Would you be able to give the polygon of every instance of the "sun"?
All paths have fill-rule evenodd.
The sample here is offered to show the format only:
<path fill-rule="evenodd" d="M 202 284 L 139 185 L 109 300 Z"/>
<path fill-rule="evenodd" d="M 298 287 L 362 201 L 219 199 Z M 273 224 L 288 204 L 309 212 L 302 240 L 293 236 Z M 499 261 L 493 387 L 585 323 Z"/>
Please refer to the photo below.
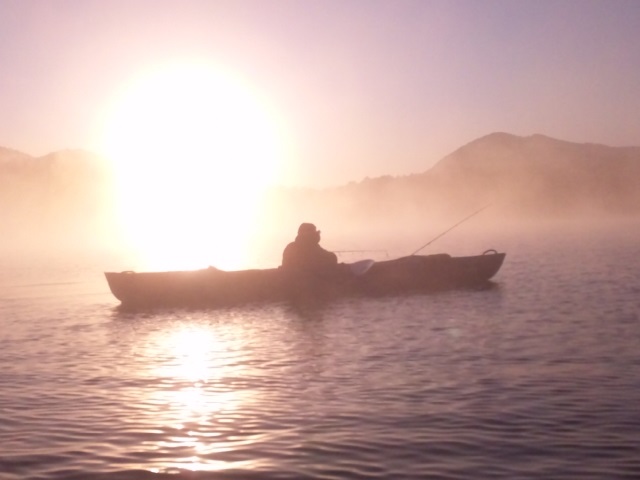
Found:
<path fill-rule="evenodd" d="M 286 145 L 281 120 L 263 96 L 239 77 L 214 66 L 196 62 L 167 65 L 144 72 L 129 83 L 112 103 L 106 118 L 102 144 L 105 155 L 113 161 L 117 182 L 117 205 L 125 236 L 146 267 L 155 269 L 198 268 L 209 265 L 229 269 L 246 267 L 248 244 L 263 192 L 278 178 Z"/>

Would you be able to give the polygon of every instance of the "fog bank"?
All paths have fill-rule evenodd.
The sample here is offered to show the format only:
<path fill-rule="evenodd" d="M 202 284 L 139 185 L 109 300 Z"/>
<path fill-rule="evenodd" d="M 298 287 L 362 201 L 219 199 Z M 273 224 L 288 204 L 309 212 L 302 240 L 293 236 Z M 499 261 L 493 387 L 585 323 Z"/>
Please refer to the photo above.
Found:
<path fill-rule="evenodd" d="M 444 158 L 431 169 L 410 176 L 368 178 L 339 187 L 321 190 L 285 188 L 272 188 L 262 200 L 250 243 L 256 265 L 278 264 L 282 246 L 294 238 L 299 222 L 314 222 L 323 232 L 323 245 L 329 249 L 343 251 L 341 258 L 408 254 L 484 207 L 424 253 L 447 250 L 449 241 L 462 238 L 477 238 L 478 248 L 492 248 L 491 235 L 541 231 L 551 225 L 573 226 L 620 221 L 635 225 L 640 215 L 640 189 L 636 186 L 640 175 L 640 147 L 623 148 L 565 142 L 540 135 L 525 138 L 498 132 L 473 141 Z M 115 205 L 116 188 L 111 168 L 105 160 L 88 152 L 66 151 L 36 158 L 7 149 L 0 149 L 0 218 L 3 234 L 0 252 L 50 252 L 54 254 L 78 254 L 84 251 L 108 255 L 126 247 Z M 234 209 L 233 203 L 225 205 L 199 205 L 205 222 L 214 208 Z M 219 225 L 220 235 L 225 234 L 225 225 Z"/>

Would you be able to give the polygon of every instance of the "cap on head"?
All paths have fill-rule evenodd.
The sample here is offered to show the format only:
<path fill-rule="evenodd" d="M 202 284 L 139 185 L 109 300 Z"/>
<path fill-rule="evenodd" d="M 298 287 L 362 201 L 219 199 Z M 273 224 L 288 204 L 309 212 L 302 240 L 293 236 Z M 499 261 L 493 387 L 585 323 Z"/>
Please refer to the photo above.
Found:
<path fill-rule="evenodd" d="M 317 230 L 314 224 L 308 223 L 303 223 L 299 226 L 298 231 L 298 235 L 307 235 L 314 234 L 318 231 Z"/>

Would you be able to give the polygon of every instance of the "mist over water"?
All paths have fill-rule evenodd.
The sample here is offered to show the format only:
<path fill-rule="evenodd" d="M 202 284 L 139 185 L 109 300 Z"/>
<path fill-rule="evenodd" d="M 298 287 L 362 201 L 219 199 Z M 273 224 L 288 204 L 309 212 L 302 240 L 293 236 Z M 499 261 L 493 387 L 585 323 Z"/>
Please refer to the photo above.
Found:
<path fill-rule="evenodd" d="M 151 181 L 155 176 L 153 159 L 145 159 L 145 168 L 123 165 L 115 170 L 108 160 L 80 151 L 60 152 L 37 159 L 11 152 L 0 159 L 0 220 L 4 229 L 0 252 L 13 260 L 45 262 L 68 258 L 108 260 L 107 270 L 195 269 L 211 265 L 224 269 L 260 268 L 280 265 L 282 247 L 294 238 L 300 222 L 313 222 L 322 230 L 324 247 L 339 252 L 341 262 L 364 258 L 386 259 L 410 254 L 461 221 L 466 221 L 419 253 L 477 254 L 489 248 L 499 248 L 492 239 L 495 233 L 520 232 L 535 234 L 543 226 L 553 238 L 553 228 L 594 223 L 605 224 L 620 220 L 633 221 L 640 213 L 640 194 L 634 179 L 640 175 L 640 149 L 575 144 L 537 135 L 522 137 L 496 132 L 465 145 L 427 171 L 403 177 L 378 177 L 331 188 L 274 188 L 258 194 L 250 181 L 227 187 L 225 197 L 211 196 L 215 186 L 202 178 L 190 185 L 189 170 L 169 169 L 146 190 L 145 171 Z M 479 240 L 463 252 L 447 242 L 469 238 Z M 131 188 L 122 192 L 123 183 Z M 256 172 L 246 172 L 247 179 Z"/>

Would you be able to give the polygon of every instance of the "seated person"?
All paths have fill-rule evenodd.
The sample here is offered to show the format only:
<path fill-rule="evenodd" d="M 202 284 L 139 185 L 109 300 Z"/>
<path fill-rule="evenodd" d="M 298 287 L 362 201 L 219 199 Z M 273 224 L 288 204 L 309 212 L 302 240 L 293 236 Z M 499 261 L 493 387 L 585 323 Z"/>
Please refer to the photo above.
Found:
<path fill-rule="evenodd" d="M 320 232 L 312 223 L 302 223 L 298 230 L 298 234 L 295 240 L 287 245 L 283 253 L 282 267 L 290 271 L 309 272 L 320 272 L 329 270 L 337 266 L 338 263 L 336 254 L 326 250 L 319 245 L 320 239 Z"/>

